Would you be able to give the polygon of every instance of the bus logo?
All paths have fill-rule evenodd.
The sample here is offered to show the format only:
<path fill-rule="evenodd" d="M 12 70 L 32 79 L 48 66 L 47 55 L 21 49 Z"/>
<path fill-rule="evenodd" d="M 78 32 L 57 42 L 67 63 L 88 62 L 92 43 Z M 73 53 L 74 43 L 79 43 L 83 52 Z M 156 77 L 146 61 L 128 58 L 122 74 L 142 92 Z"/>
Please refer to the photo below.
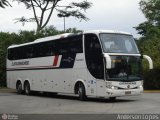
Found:
<path fill-rule="evenodd" d="M 8 115 L 6 114 L 2 114 L 2 118 L 3 120 L 7 120 L 8 119 Z"/>
<path fill-rule="evenodd" d="M 64 62 L 69 62 L 69 63 L 73 61 L 74 59 L 70 57 L 66 58 L 68 59 L 63 59 Z"/>

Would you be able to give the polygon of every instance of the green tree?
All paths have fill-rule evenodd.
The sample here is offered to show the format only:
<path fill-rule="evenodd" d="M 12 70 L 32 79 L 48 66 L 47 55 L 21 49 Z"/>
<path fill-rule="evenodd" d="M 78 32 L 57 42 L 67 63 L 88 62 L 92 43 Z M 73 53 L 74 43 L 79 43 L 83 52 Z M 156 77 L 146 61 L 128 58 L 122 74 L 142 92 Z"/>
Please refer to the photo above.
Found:
<path fill-rule="evenodd" d="M 140 8 L 147 19 L 148 21 L 157 26 L 159 26 L 160 24 L 160 0 L 141 0 L 140 3 Z"/>
<path fill-rule="evenodd" d="M 71 33 L 79 33 L 83 31 L 81 30 L 79 30 L 75 28 L 68 28 L 66 31 L 66 32 Z"/>
<path fill-rule="evenodd" d="M 135 27 L 139 34 L 141 34 L 143 36 L 147 37 L 151 36 L 158 35 L 160 30 L 160 0 L 141 0 L 139 4 L 140 4 L 140 8 L 147 19 L 147 21 L 140 24 L 138 25 L 140 26 Z"/>
<path fill-rule="evenodd" d="M 7 50 L 8 46 L 9 46 L 14 43 L 21 43 L 21 41 L 17 34 L 13 33 L 12 34 L 8 33 L 0 32 L 0 86 L 5 86 L 6 84 L 5 80 L 6 82 L 6 60 Z"/>
<path fill-rule="evenodd" d="M 51 25 L 52 26 L 48 26 L 46 27 L 42 30 L 41 30 L 39 34 L 37 34 L 37 36 L 38 38 L 40 34 L 41 37 L 52 36 L 63 33 L 63 32 L 56 29 L 56 27 L 55 27 Z"/>
<path fill-rule="evenodd" d="M 48 23 L 54 10 L 56 10 L 58 13 L 58 17 L 68 17 L 72 16 L 78 19 L 83 20 L 88 20 L 88 19 L 82 11 L 84 11 L 84 12 L 92 6 L 92 3 L 86 1 L 78 2 L 73 2 L 69 4 L 65 4 L 66 1 L 62 0 L 13 0 L 15 1 L 19 1 L 17 2 L 25 4 L 27 9 L 32 9 L 33 11 L 34 17 L 29 19 L 24 17 L 18 18 L 17 17 L 16 22 L 22 22 L 23 24 L 27 22 L 36 22 L 37 26 L 37 27 L 36 31 L 38 32 L 42 30 Z M 37 10 L 42 12 L 39 15 L 37 11 Z M 48 15 L 45 14 L 49 13 L 48 14 Z M 64 5 L 61 5 L 62 4 Z"/>
<path fill-rule="evenodd" d="M 143 53 L 148 55 L 152 58 L 154 66 L 154 69 L 149 71 L 147 63 L 144 60 L 144 85 L 145 89 L 160 89 L 160 81 L 159 83 L 160 77 L 159 73 L 160 71 L 160 38 L 159 40 L 160 32 L 160 0 L 141 0 L 140 3 L 140 8 L 144 14 L 147 19 L 148 20 L 144 22 L 135 27 L 139 34 L 143 35 L 142 36 L 139 40 L 138 43 L 139 49 L 140 47 L 143 52 Z"/>

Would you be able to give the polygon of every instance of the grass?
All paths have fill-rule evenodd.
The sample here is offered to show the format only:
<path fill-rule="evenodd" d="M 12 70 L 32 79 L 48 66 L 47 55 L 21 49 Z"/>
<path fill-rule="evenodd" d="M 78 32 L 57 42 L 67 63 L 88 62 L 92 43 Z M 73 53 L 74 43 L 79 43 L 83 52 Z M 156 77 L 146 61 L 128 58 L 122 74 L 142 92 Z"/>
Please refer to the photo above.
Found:
<path fill-rule="evenodd" d="M 0 89 L 3 89 L 7 87 L 1 86 L 0 85 Z"/>
<path fill-rule="evenodd" d="M 160 90 L 144 90 L 144 93 L 160 93 Z"/>

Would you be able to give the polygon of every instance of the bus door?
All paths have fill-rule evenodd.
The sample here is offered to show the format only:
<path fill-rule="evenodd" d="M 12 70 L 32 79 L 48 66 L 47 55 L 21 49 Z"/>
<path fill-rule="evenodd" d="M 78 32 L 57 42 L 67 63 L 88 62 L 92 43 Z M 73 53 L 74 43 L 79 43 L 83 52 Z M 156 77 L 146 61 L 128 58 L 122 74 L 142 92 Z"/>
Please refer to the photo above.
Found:
<path fill-rule="evenodd" d="M 99 84 L 98 81 L 100 80 L 104 81 L 104 74 L 103 57 L 101 47 L 99 40 L 97 36 L 98 35 L 92 34 L 86 34 L 85 37 L 85 53 L 86 63 L 88 71 L 88 83 L 90 87 L 90 91 L 91 95 L 97 95 L 97 84 Z"/>

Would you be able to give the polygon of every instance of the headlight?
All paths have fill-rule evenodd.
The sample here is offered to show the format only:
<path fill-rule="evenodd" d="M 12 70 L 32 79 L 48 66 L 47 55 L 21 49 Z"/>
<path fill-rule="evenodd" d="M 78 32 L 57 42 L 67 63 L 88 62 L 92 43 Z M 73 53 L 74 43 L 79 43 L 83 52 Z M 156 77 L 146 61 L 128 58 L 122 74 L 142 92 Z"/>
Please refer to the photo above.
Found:
<path fill-rule="evenodd" d="M 106 87 L 110 89 L 111 89 L 112 85 L 112 82 L 106 82 Z"/>
<path fill-rule="evenodd" d="M 119 88 L 115 86 L 112 86 L 111 89 L 113 89 L 117 90 Z"/>
<path fill-rule="evenodd" d="M 141 85 L 137 88 L 143 88 L 143 86 Z"/>
<path fill-rule="evenodd" d="M 110 89 L 118 89 L 118 87 L 112 85 L 112 82 L 106 82 L 106 87 Z"/>

